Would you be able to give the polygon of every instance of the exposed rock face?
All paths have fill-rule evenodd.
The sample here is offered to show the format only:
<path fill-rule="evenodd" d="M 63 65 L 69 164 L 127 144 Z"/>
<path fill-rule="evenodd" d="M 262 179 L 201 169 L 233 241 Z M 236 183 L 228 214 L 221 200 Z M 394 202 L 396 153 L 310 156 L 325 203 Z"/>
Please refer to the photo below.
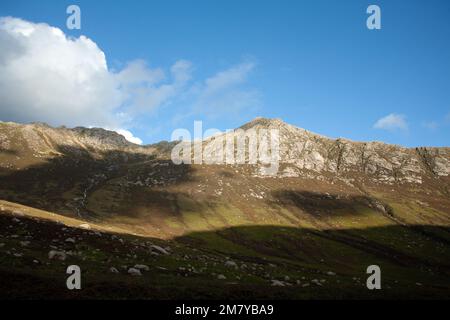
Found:
<path fill-rule="evenodd" d="M 71 129 L 63 127 L 53 128 L 43 123 L 21 124 L 9 122 L 0 122 L 0 167 L 9 168 L 13 169 L 31 165 L 42 160 L 56 157 L 65 154 L 71 154 L 76 157 L 79 156 L 89 156 L 95 158 L 102 157 L 117 158 L 119 155 L 125 161 L 128 156 L 135 154 L 148 155 L 153 153 L 153 148 L 140 146 L 127 141 L 123 136 L 115 132 L 99 128 L 85 128 L 79 127 Z"/>
<path fill-rule="evenodd" d="M 332 139 L 285 123 L 278 119 L 257 118 L 239 128 L 245 130 L 255 130 L 257 133 L 273 129 L 278 130 L 279 134 L 279 155 L 280 169 L 278 173 L 278 177 L 306 177 L 310 174 L 325 173 L 331 173 L 335 175 L 343 176 L 353 173 L 362 174 L 375 181 L 389 184 L 397 182 L 421 183 L 425 176 L 429 177 L 448 176 L 450 172 L 450 148 L 430 148 L 426 147 L 414 148 L 409 148 L 377 142 L 356 142 L 345 139 Z M 217 148 L 222 141 L 215 142 L 216 138 L 210 138 L 205 143 L 204 150 L 211 150 Z M 224 142 L 226 137 L 235 133 L 227 133 L 222 136 Z"/>
<path fill-rule="evenodd" d="M 0 122 L 0 146 L 4 152 L 9 149 L 27 148 L 39 154 L 54 151 L 55 146 L 61 146 L 89 148 L 92 150 L 141 150 L 147 150 L 145 148 L 127 141 L 123 136 L 113 131 L 106 130 L 101 128 L 91 128 L 77 127 L 72 129 L 64 127 L 54 128 L 42 123 L 20 124 L 9 122 Z"/>

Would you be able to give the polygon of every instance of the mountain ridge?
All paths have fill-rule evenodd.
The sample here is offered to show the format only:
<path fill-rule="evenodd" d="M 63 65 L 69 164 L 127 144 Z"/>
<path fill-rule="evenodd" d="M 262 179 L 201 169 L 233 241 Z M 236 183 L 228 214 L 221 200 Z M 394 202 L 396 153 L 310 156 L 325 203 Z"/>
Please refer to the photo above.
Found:
<path fill-rule="evenodd" d="M 447 177 L 450 173 L 450 147 L 430 147 L 410 148 L 378 142 L 357 142 L 343 138 L 332 139 L 289 124 L 279 119 L 269 119 L 259 117 L 243 125 L 237 129 L 255 129 L 256 133 L 263 129 L 277 129 L 280 137 L 280 158 L 281 170 L 276 175 L 283 177 L 307 176 L 313 173 L 349 174 L 360 173 L 378 182 L 388 183 L 403 182 L 420 184 L 425 179 L 433 179 L 437 177 Z M 54 128 L 44 124 L 19 124 L 1 122 L 0 127 L 0 146 L 4 155 L 14 163 L 20 162 L 13 159 L 14 153 L 22 153 L 31 163 L 40 158 L 61 153 L 59 149 L 69 148 L 82 150 L 100 157 L 102 153 L 118 151 L 149 156 L 170 158 L 170 150 L 177 142 L 163 142 L 141 146 L 129 142 L 120 134 L 105 129 L 77 127 L 69 129 L 64 127 Z M 221 147 L 221 142 L 212 136 L 202 141 L 202 146 L 213 148 Z M 263 170 L 262 164 L 256 164 L 256 175 Z M 222 136 L 237 134 L 236 130 L 222 134 Z M 0 161 L 0 166 L 5 166 L 4 161 Z"/>
<path fill-rule="evenodd" d="M 268 118 L 259 116 L 232 130 L 243 129 L 248 129 L 258 127 L 268 129 L 272 128 L 275 129 L 286 126 L 301 130 L 311 135 L 320 137 L 335 141 L 340 140 L 355 143 L 368 143 L 381 144 L 403 148 L 407 149 L 424 148 L 437 148 L 450 149 L 450 146 L 433 146 L 421 145 L 408 147 L 400 144 L 393 143 L 377 140 L 355 140 L 343 136 L 337 137 L 332 137 L 309 130 L 284 121 L 280 118 Z M 95 136 L 94 132 L 104 132 L 111 136 L 119 136 L 124 138 L 126 142 L 137 146 L 148 147 L 161 143 L 168 141 L 164 140 L 146 144 L 137 144 L 127 140 L 123 135 L 115 131 L 101 127 L 87 127 L 83 126 L 67 127 L 63 125 L 61 126 L 53 126 L 45 122 L 35 122 L 23 123 L 11 121 L 0 121 L 0 124 L 19 126 L 32 126 L 48 128 L 59 130 L 65 130 L 88 133 Z"/>

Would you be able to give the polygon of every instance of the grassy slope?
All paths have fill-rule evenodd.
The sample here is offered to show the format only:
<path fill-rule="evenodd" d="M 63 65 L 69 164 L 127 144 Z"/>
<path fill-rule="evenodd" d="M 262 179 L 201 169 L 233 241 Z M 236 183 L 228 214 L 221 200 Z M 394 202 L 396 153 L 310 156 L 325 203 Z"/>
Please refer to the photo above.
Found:
<path fill-rule="evenodd" d="M 184 224 L 200 230 L 169 240 L 123 234 L 125 229 L 107 229 L 91 223 L 92 231 L 77 228 L 84 221 L 1 201 L 3 210 L 0 219 L 2 251 L 0 266 L 3 280 L 0 294 L 7 298 L 17 297 L 28 298 L 209 298 L 341 298 L 448 297 L 450 268 L 449 228 L 428 227 L 431 234 L 440 234 L 441 238 L 428 236 L 411 227 L 399 226 L 377 212 L 357 207 L 358 217 L 339 218 L 340 228 L 331 229 L 293 226 L 293 218 L 268 222 L 263 225 L 244 225 L 248 220 L 240 220 L 238 214 L 227 220 L 227 226 L 213 231 L 202 227 L 203 221 L 197 227 L 194 219 L 204 220 L 204 216 L 189 216 L 189 204 L 182 205 L 180 210 L 188 217 Z M 65 289 L 65 268 L 71 264 L 79 264 L 83 271 L 83 290 L 75 293 Z M 371 264 L 380 264 L 383 274 L 383 291 L 376 292 L 365 289 L 365 268 Z M 73 253 L 64 261 L 49 260 L 47 256 L 50 246 Z M 150 272 L 144 272 L 142 277 L 132 277 L 126 273 L 126 268 L 138 263 L 145 264 L 151 268 Z M 155 256 L 150 254 L 149 244 L 169 246 L 173 254 Z M 284 281 L 287 275 L 286 287 L 273 287 L 270 280 L 277 279 Z M 217 205 L 212 216 L 231 212 Z M 240 268 L 227 268 L 224 263 L 228 259 L 235 261 Z M 111 266 L 118 268 L 121 274 L 113 274 L 108 271 Z M 77 239 L 75 244 L 64 242 L 69 237 Z M 19 241 L 30 240 L 29 246 L 22 246 Z M 226 275 L 226 280 L 217 279 L 218 274 Z M 318 279 L 321 285 L 315 284 L 313 279 Z M 330 270 L 337 275 L 327 275 Z M 336 223 L 330 218 L 328 223 Z"/>

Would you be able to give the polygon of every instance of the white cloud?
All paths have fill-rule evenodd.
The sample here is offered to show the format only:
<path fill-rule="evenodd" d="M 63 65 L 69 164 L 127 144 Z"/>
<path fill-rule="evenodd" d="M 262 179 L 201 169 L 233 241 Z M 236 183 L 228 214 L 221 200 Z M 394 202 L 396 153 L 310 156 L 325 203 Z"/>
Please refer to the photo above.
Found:
<path fill-rule="evenodd" d="M 137 114 L 159 107 L 179 92 L 190 77 L 190 62 L 182 60 L 177 62 L 171 67 L 171 80 L 167 81 L 164 71 L 160 68 L 150 69 L 144 61 L 140 60 L 128 63 L 123 69 L 116 72 L 108 69 L 105 53 L 90 39 L 84 36 L 77 38 L 69 38 L 59 29 L 43 23 L 34 23 L 11 17 L 1 17 L 0 25 L 0 119 L 21 122 L 44 121 L 54 125 L 116 127 L 127 127 Z"/>
<path fill-rule="evenodd" d="M 119 129 L 117 130 L 113 130 L 115 131 L 121 135 L 124 136 L 127 141 L 137 144 L 142 145 L 143 141 L 139 138 L 134 136 L 130 131 L 123 129 Z"/>
<path fill-rule="evenodd" d="M 147 63 L 143 60 L 134 60 L 136 61 L 129 62 L 125 68 L 117 74 L 117 78 L 121 84 L 128 86 L 134 86 L 138 85 L 143 84 L 151 85 L 162 81 L 165 77 L 164 71 L 160 68 L 152 70 L 148 68 Z"/>
<path fill-rule="evenodd" d="M 178 85 L 187 83 L 191 79 L 192 65 L 190 61 L 184 60 L 178 60 L 171 68 L 171 72 L 175 80 L 175 81 Z"/>
<path fill-rule="evenodd" d="M 186 85 L 191 78 L 192 67 L 190 62 L 185 60 L 178 60 L 170 69 L 172 82 L 168 83 L 161 83 L 166 77 L 161 69 L 155 70 L 149 70 L 144 61 L 137 61 L 130 64 L 123 70 L 117 74 L 125 94 L 125 100 L 124 104 L 127 108 L 129 113 L 134 114 L 140 114 L 156 109 L 182 93 Z"/>
<path fill-rule="evenodd" d="M 243 83 L 246 79 L 248 75 L 254 68 L 255 64 L 251 62 L 246 62 L 217 73 L 217 74 L 205 80 L 205 86 L 203 94 L 204 96 L 208 96 L 223 90 L 237 85 Z"/>
<path fill-rule="evenodd" d="M 392 130 L 400 129 L 401 130 L 406 130 L 409 128 L 408 127 L 405 116 L 398 114 L 392 113 L 388 115 L 377 120 L 373 127 L 377 129 Z"/>
<path fill-rule="evenodd" d="M 20 19 L 10 18 L 0 18 L 0 44 L 2 48 L 0 52 L 0 91 L 1 117 L 6 120 L 31 121 L 39 119 L 56 124 L 74 125 L 86 123 L 87 118 L 92 124 L 113 123 L 112 113 L 114 106 L 120 105 L 121 93 L 117 88 L 113 76 L 108 72 L 104 55 L 94 42 L 83 36 L 76 39 L 67 39 L 62 31 L 44 24 L 34 24 Z M 6 47 L 6 55 L 2 49 Z"/>
<path fill-rule="evenodd" d="M 245 87 L 249 75 L 255 67 L 255 63 L 247 61 L 218 72 L 207 79 L 195 81 L 192 76 L 193 68 L 191 62 L 184 60 L 176 61 L 166 73 L 163 68 L 151 67 L 143 60 L 129 61 L 122 69 L 114 70 L 109 68 L 105 54 L 94 41 L 84 36 L 76 38 L 66 36 L 63 31 L 44 23 L 35 23 L 12 17 L 0 17 L 0 120 L 22 122 L 40 121 L 56 125 L 114 128 L 132 142 L 143 143 L 140 139 L 133 136 L 130 129 L 142 128 L 142 121 L 148 117 L 149 112 L 175 102 L 180 108 L 172 110 L 183 117 L 199 114 L 214 117 L 231 115 L 250 110 L 259 104 L 259 92 Z"/>

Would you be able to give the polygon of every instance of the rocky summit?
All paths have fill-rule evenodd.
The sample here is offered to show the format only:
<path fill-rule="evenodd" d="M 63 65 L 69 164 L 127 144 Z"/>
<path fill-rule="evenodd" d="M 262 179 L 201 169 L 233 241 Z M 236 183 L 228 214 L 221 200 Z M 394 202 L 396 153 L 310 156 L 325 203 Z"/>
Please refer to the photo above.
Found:
<path fill-rule="evenodd" d="M 236 130 L 213 136 L 191 144 L 206 152 L 203 160 L 208 160 L 208 150 L 218 150 L 239 131 L 265 133 L 275 130 L 278 136 L 277 172 L 273 175 L 262 174 L 263 163 L 189 162 L 176 165 L 170 155 L 180 142 L 165 142 L 142 146 L 131 143 L 118 133 L 98 128 L 54 128 L 42 123 L 22 124 L 0 121 L 0 274 L 0 295 L 11 297 L 152 298 L 343 298 L 442 297 L 450 294 L 450 148 L 425 147 L 409 148 L 377 142 L 357 142 L 342 138 L 332 139 L 288 124 L 278 119 L 257 118 Z M 82 291 L 70 291 L 65 287 L 66 267 L 74 264 L 85 270 Z M 371 265 L 381 266 L 383 290 L 368 290 L 366 286 L 367 268 Z M 127 290 L 108 290 L 113 287 Z"/>

